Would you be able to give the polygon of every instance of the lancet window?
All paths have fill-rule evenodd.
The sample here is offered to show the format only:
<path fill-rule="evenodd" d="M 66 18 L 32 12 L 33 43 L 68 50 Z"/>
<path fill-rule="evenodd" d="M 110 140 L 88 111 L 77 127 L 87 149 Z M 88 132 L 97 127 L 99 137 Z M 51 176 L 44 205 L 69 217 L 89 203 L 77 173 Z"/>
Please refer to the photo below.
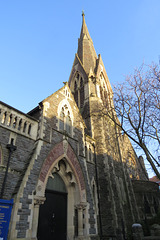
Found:
<path fill-rule="evenodd" d="M 84 83 L 82 78 L 81 76 L 80 85 L 80 108 L 82 108 L 84 104 Z"/>
<path fill-rule="evenodd" d="M 75 101 L 78 107 L 78 93 L 77 82 L 75 80 L 74 91 L 74 95 Z"/>
<path fill-rule="evenodd" d="M 65 118 L 64 112 L 64 108 L 62 107 L 60 114 L 59 125 L 59 129 L 63 131 L 64 129 L 64 116 Z"/>
<path fill-rule="evenodd" d="M 59 116 L 59 130 L 61 131 L 65 131 L 69 134 L 71 135 L 72 133 L 72 123 L 71 114 L 67 106 L 68 105 L 64 105 L 61 109 Z"/>
<path fill-rule="evenodd" d="M 99 88 L 100 90 L 100 97 L 103 103 L 107 108 L 109 103 L 108 99 L 109 101 L 108 96 L 109 98 L 108 93 L 107 86 L 106 85 L 103 74 L 101 72 L 100 79 L 100 84 L 101 84 Z"/>
<path fill-rule="evenodd" d="M 85 153 L 86 161 L 88 161 L 92 162 L 93 161 L 93 157 L 92 148 L 90 145 L 86 145 L 85 148 Z"/>
<path fill-rule="evenodd" d="M 84 102 L 84 82 L 82 76 L 78 73 L 76 73 L 76 75 L 74 85 L 74 97 L 78 107 L 81 108 L 83 108 Z"/>
<path fill-rule="evenodd" d="M 66 130 L 70 135 L 71 133 L 71 124 L 72 126 L 71 121 L 70 112 L 68 111 L 66 118 Z"/>

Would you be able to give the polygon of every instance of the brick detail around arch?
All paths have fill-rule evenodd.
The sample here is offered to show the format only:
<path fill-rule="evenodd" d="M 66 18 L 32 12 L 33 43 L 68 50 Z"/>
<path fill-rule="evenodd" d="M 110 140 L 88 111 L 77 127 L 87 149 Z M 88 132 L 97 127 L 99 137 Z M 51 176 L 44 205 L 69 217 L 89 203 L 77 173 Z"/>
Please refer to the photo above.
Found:
<path fill-rule="evenodd" d="M 64 155 L 63 142 L 57 144 L 51 151 L 45 160 L 42 167 L 40 174 L 40 179 L 43 183 L 44 182 L 50 168 L 57 159 L 63 155 Z M 74 167 L 73 171 L 74 170 L 75 171 L 80 183 L 81 189 L 82 190 L 86 189 L 85 188 L 84 180 L 82 170 L 79 163 L 77 158 L 73 150 L 69 144 L 68 143 L 68 147 L 66 157 L 70 160 L 71 164 L 69 165 L 73 168 Z"/>

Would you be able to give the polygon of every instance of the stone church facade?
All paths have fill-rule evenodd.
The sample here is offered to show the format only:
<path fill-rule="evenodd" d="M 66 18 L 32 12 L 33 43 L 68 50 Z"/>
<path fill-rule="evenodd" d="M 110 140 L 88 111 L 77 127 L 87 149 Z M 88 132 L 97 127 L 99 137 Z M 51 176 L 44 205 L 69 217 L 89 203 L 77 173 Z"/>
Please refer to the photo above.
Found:
<path fill-rule="evenodd" d="M 88 31 L 83 13 L 83 19 L 80 37 L 78 41 L 78 49 L 74 61 L 69 79 L 62 88 L 44 100 L 34 109 L 27 114 L 23 113 L 0 101 L 0 190 L 5 185 L 0 197 L 4 199 L 14 199 L 13 209 L 10 222 L 8 240 L 36 239 L 41 240 L 47 239 L 64 240 L 82 239 L 86 240 L 111 239 L 130 239 L 133 222 L 138 223 L 149 217 L 155 216 L 159 206 L 159 191 L 157 183 L 149 182 L 142 158 L 138 159 L 127 136 L 121 134 L 113 122 L 102 112 L 104 108 L 108 111 L 113 104 L 112 99 L 112 90 L 101 56 L 96 54 L 93 43 Z M 4 181 L 10 152 L 11 156 L 6 181 Z M 17 146 L 12 152 L 12 146 Z"/>

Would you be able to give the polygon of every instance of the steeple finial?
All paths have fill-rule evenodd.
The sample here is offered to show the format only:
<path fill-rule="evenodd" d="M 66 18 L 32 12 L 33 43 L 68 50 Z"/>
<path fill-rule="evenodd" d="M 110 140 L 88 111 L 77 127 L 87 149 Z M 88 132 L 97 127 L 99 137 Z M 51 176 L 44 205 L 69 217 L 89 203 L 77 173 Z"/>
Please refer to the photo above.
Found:
<path fill-rule="evenodd" d="M 78 48 L 77 53 L 80 60 L 83 65 L 84 68 L 87 73 L 89 73 L 91 66 L 94 72 L 94 70 L 96 65 L 96 61 L 97 57 L 93 44 L 92 40 L 88 31 L 88 29 L 85 20 L 85 15 L 83 10 L 82 12 L 82 25 L 81 30 L 80 37 L 78 41 Z"/>

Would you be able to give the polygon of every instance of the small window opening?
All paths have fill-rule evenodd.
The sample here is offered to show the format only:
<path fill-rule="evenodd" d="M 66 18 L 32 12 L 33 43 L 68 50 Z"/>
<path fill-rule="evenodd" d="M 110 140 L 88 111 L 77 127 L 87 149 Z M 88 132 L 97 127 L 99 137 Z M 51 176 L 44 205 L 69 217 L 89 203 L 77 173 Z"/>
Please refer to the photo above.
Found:
<path fill-rule="evenodd" d="M 15 117 L 13 124 L 13 128 L 16 128 L 17 121 L 17 117 Z"/>
<path fill-rule="evenodd" d="M 30 136 L 31 132 L 31 123 L 28 128 L 28 133 Z"/>
<path fill-rule="evenodd" d="M 90 146 L 89 149 L 89 160 L 92 161 L 92 154 Z"/>
<path fill-rule="evenodd" d="M 10 114 L 10 117 L 9 115 L 7 126 L 11 126 L 12 116 L 12 114 Z"/>
<path fill-rule="evenodd" d="M 4 124 L 6 120 L 7 113 L 6 111 L 3 115 L 1 123 Z"/>
<path fill-rule="evenodd" d="M 18 129 L 20 132 L 22 124 L 22 119 L 21 118 L 19 122 Z"/>
<path fill-rule="evenodd" d="M 27 124 L 26 122 L 24 124 L 23 131 L 25 134 L 26 130 Z"/>

